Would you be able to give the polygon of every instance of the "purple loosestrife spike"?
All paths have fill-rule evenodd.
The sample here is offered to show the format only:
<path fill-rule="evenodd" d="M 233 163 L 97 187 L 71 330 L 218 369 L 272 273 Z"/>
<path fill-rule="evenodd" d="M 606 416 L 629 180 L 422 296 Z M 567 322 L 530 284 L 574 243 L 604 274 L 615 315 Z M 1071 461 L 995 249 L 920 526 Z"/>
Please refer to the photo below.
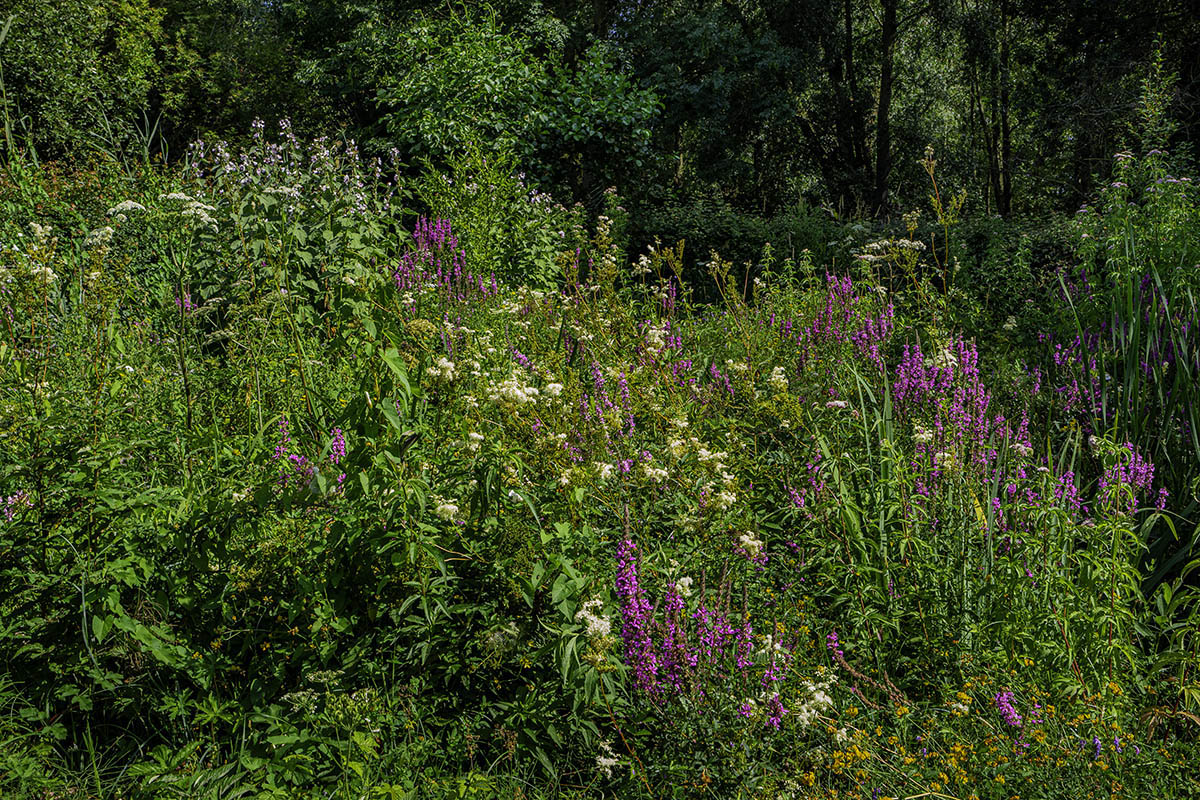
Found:
<path fill-rule="evenodd" d="M 618 547 L 616 589 L 621 605 L 622 619 L 622 638 L 625 644 L 627 662 L 632 666 L 637 686 L 648 693 L 655 693 L 659 687 L 659 660 L 651 635 L 652 620 L 650 603 L 640 585 L 636 546 L 632 540 L 625 538 Z"/>
<path fill-rule="evenodd" d="M 1019 728 L 1022 724 L 1022 717 L 1017 711 L 1014 705 L 1014 694 L 1010 691 L 1006 690 L 995 695 L 994 702 L 1002 717 L 1008 725 Z"/>
<path fill-rule="evenodd" d="M 331 449 L 329 457 L 332 464 L 337 465 L 346 456 L 346 445 L 342 430 L 335 427 L 332 432 L 332 436 Z"/>

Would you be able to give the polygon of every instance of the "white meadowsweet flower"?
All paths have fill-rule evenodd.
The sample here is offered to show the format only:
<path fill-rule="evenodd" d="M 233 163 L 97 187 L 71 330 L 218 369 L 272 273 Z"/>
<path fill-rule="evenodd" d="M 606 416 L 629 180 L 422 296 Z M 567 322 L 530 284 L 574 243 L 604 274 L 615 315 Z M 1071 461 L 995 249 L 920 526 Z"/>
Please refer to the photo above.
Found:
<path fill-rule="evenodd" d="M 783 648 L 783 643 L 777 638 L 769 634 L 765 634 L 763 638 L 763 645 L 759 652 L 768 654 L 781 652 Z"/>
<path fill-rule="evenodd" d="M 657 351 L 662 350 L 666 344 L 664 334 L 666 329 L 654 326 L 650 326 L 646 333 L 645 340 L 647 346 L 651 349 Z"/>
<path fill-rule="evenodd" d="M 738 537 L 738 543 L 749 558 L 756 559 L 760 554 L 764 546 L 763 542 L 751 532 L 743 532 Z"/>
<path fill-rule="evenodd" d="M 611 631 L 611 621 L 603 612 L 604 601 L 599 598 L 592 598 L 584 603 L 582 607 L 575 615 L 575 621 L 585 625 L 587 635 L 592 637 L 607 636 Z"/>
<path fill-rule="evenodd" d="M 107 216 L 114 217 L 121 222 L 127 221 L 127 214 L 137 211 L 142 212 L 146 210 L 142 204 L 127 199 L 108 209 Z"/>
<path fill-rule="evenodd" d="M 801 690 L 807 694 L 803 702 L 791 710 L 794 720 L 803 728 L 807 727 L 818 718 L 823 711 L 833 706 L 833 698 L 828 694 L 828 690 L 836 681 L 836 676 L 831 676 L 828 680 L 820 682 L 806 681 Z"/>
<path fill-rule="evenodd" d="M 447 501 L 443 501 L 435 507 L 434 512 L 438 517 L 446 521 L 452 521 L 458 514 L 460 509 L 458 505 L 452 502 Z"/>
<path fill-rule="evenodd" d="M 443 356 L 440 356 L 428 370 L 428 374 L 435 379 L 441 379 L 449 382 L 454 380 L 456 376 L 456 364 Z"/>
<path fill-rule="evenodd" d="M 643 469 L 645 477 L 652 482 L 660 483 L 665 482 L 668 476 L 667 470 L 655 467 L 650 464 L 644 464 Z"/>
<path fill-rule="evenodd" d="M 594 466 L 598 472 L 599 480 L 603 482 L 609 480 L 612 476 L 614 467 L 611 463 L 601 462 L 595 462 Z"/>
<path fill-rule="evenodd" d="M 37 243 L 43 245 L 48 243 L 51 237 L 52 226 L 46 225 L 44 226 L 36 222 L 30 222 L 29 227 L 33 237 Z"/>
<path fill-rule="evenodd" d="M 789 388 L 789 383 L 784 370 L 783 366 L 776 366 L 769 377 L 768 382 L 769 386 L 777 393 L 786 393 Z"/>
<path fill-rule="evenodd" d="M 552 397 L 556 397 L 560 395 L 564 389 L 563 385 L 559 383 L 549 383 L 543 388 L 546 394 Z"/>
<path fill-rule="evenodd" d="M 933 437 L 933 432 L 918 425 L 914 429 L 914 441 L 924 444 L 932 441 Z"/>
<path fill-rule="evenodd" d="M 689 597 L 692 593 L 693 578 L 689 576 L 685 576 L 678 579 L 674 584 L 676 592 L 683 597 Z"/>
<path fill-rule="evenodd" d="M 111 242 L 115 230 L 110 226 L 105 226 L 94 230 L 89 233 L 84 242 L 84 246 L 89 249 L 104 246 Z"/>

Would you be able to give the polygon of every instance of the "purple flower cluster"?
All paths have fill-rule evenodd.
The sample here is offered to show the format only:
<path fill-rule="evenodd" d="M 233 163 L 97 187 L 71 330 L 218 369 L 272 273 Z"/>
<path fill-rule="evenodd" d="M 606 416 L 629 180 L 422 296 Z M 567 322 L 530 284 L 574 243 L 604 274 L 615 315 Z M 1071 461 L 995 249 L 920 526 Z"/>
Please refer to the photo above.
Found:
<path fill-rule="evenodd" d="M 773 328 L 785 339 L 793 339 L 800 351 L 799 356 L 801 366 L 808 365 L 817 354 L 827 353 L 830 345 L 843 344 L 850 345 L 853 352 L 882 372 L 886 368 L 880 349 L 889 341 L 894 329 L 894 307 L 891 303 L 876 309 L 876 302 L 868 295 L 859 294 L 850 278 L 826 274 L 826 301 L 809 324 L 800 327 L 791 319 L 777 319 L 774 313 L 762 319 L 762 324 Z"/>
<path fill-rule="evenodd" d="M 278 437 L 274 452 L 274 459 L 281 462 L 278 478 L 280 487 L 285 488 L 294 483 L 302 483 L 308 481 L 314 476 L 316 470 L 306 457 L 300 454 L 291 452 L 292 441 L 286 418 L 281 418 L 278 427 Z"/>
<path fill-rule="evenodd" d="M 335 427 L 332 432 L 332 438 L 329 457 L 332 464 L 338 465 L 342 458 L 346 457 L 346 446 L 344 436 L 342 431 L 339 427 Z"/>
<path fill-rule="evenodd" d="M 995 705 L 1001 716 L 1008 725 L 1014 727 L 1021 727 L 1023 722 L 1022 716 L 1017 711 L 1014 703 L 1015 697 L 1012 691 L 1006 690 L 996 694 L 994 698 Z"/>
<path fill-rule="evenodd" d="M 919 344 L 905 346 L 892 387 L 897 409 L 902 415 L 928 417 L 928 428 L 916 440 L 916 460 L 913 467 L 927 466 L 929 471 L 923 474 L 916 487 L 918 494 L 928 497 L 938 490 L 949 471 L 960 469 L 968 470 L 981 477 L 987 476 L 998 457 L 996 442 L 1013 441 L 1019 444 L 1028 441 L 1027 421 L 1014 437 L 1005 416 L 992 412 L 992 397 L 979 374 L 977 349 L 973 343 L 955 337 L 935 358 L 927 359 Z"/>
<path fill-rule="evenodd" d="M 1155 469 L 1154 465 L 1140 456 L 1132 443 L 1125 443 L 1114 462 L 1108 465 L 1099 485 L 1102 495 L 1108 498 L 1115 511 L 1129 515 L 1135 513 L 1138 496 L 1151 491 Z M 1161 511 L 1165 505 L 1167 494 L 1165 488 L 1158 493 L 1157 508 Z"/>
<path fill-rule="evenodd" d="M 627 537 L 618 545 L 617 560 L 616 591 L 621 603 L 622 619 L 622 636 L 625 646 L 626 661 L 632 667 L 636 683 L 640 689 L 649 693 L 655 692 L 659 686 L 659 656 L 652 637 L 653 610 L 640 584 L 636 545 Z"/>
<path fill-rule="evenodd" d="M 626 662 L 632 670 L 637 688 L 659 701 L 686 693 L 707 696 L 713 687 L 731 682 L 742 685 L 754 675 L 760 688 L 780 685 L 786 678 L 793 656 L 787 648 L 770 646 L 763 657 L 756 653 L 754 631 L 747 615 L 735 623 L 727 613 L 701 602 L 689 617 L 684 599 L 674 585 L 667 586 L 660 609 L 651 605 L 641 581 L 636 544 L 627 537 L 618 545 L 616 587 L 622 618 L 621 634 Z M 766 705 L 766 724 L 777 728 L 786 711 L 777 693 Z M 749 706 L 742 708 L 744 716 L 750 716 Z"/>
<path fill-rule="evenodd" d="M 465 251 L 460 248 L 457 236 L 453 233 L 450 221 L 443 219 L 431 220 L 422 216 L 417 222 L 413 235 L 414 249 L 404 255 L 393 269 L 393 278 L 400 291 L 419 291 L 427 287 L 435 287 L 446 303 L 462 303 L 472 300 L 479 301 L 496 295 L 500 292 L 494 274 L 486 278 L 467 269 Z"/>
<path fill-rule="evenodd" d="M 4 498 L 4 513 L 6 521 L 11 522 L 19 510 L 19 509 L 32 507 L 32 501 L 26 491 L 21 490 Z"/>

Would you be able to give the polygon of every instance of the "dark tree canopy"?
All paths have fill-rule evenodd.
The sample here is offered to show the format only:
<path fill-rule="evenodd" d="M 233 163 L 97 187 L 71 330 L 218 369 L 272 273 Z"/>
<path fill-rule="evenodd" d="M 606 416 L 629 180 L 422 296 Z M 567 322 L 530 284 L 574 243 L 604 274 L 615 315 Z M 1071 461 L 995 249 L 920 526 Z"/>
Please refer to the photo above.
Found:
<path fill-rule="evenodd" d="M 969 190 L 974 211 L 1004 215 L 1044 208 L 1070 210 L 1089 194 L 1117 148 L 1133 145 L 1138 99 L 1155 52 L 1171 76 L 1172 145 L 1193 146 L 1200 129 L 1200 15 L 1193 0 L 1151 0 L 1141 3 L 1017 0 L 843 0 L 828 2 L 766 0 L 534 2 L 500 0 L 492 7 L 376 0 L 198 0 L 70 0 L 68 6 L 13 0 L 0 15 L 13 21 L 0 51 L 9 147 L 33 147 L 44 159 L 119 148 L 153 130 L 171 155 L 199 136 L 244 136 L 252 119 L 289 117 L 299 130 L 345 133 L 373 154 L 396 149 L 403 161 L 439 164 L 472 142 L 512 151 L 530 176 L 563 199 L 594 204 L 609 185 L 642 209 L 721 208 L 766 219 L 806 204 L 844 215 L 890 216 L 925 195 L 918 157 L 932 144 L 948 181 Z"/>

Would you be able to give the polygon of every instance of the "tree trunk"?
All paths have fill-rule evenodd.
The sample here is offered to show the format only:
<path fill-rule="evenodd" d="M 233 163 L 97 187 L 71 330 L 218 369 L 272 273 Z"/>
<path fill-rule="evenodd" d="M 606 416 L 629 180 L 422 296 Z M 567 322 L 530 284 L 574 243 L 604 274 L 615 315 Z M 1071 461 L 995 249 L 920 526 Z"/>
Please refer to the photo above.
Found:
<path fill-rule="evenodd" d="M 1002 0 L 1000 97 L 1001 137 L 999 192 L 997 196 L 997 210 L 1000 215 L 1006 217 L 1010 214 L 1012 198 L 1012 174 L 1013 162 L 1011 140 L 1010 101 L 1010 89 L 1011 81 L 1009 49 L 1009 0 Z"/>
<path fill-rule="evenodd" d="M 852 0 L 844 0 L 844 31 L 843 58 L 845 65 L 849 110 L 852 129 L 852 144 L 853 162 L 857 168 L 865 168 L 869 162 L 866 141 L 866 128 L 861 109 L 854 65 L 853 42 L 853 27 Z"/>
<path fill-rule="evenodd" d="M 891 166 L 890 137 L 890 108 L 894 87 L 894 48 L 897 36 L 897 0 L 883 0 L 882 6 L 881 55 L 879 94 L 876 118 L 876 158 L 873 203 L 876 214 L 881 216 L 886 213 L 888 201 L 889 177 Z"/>

